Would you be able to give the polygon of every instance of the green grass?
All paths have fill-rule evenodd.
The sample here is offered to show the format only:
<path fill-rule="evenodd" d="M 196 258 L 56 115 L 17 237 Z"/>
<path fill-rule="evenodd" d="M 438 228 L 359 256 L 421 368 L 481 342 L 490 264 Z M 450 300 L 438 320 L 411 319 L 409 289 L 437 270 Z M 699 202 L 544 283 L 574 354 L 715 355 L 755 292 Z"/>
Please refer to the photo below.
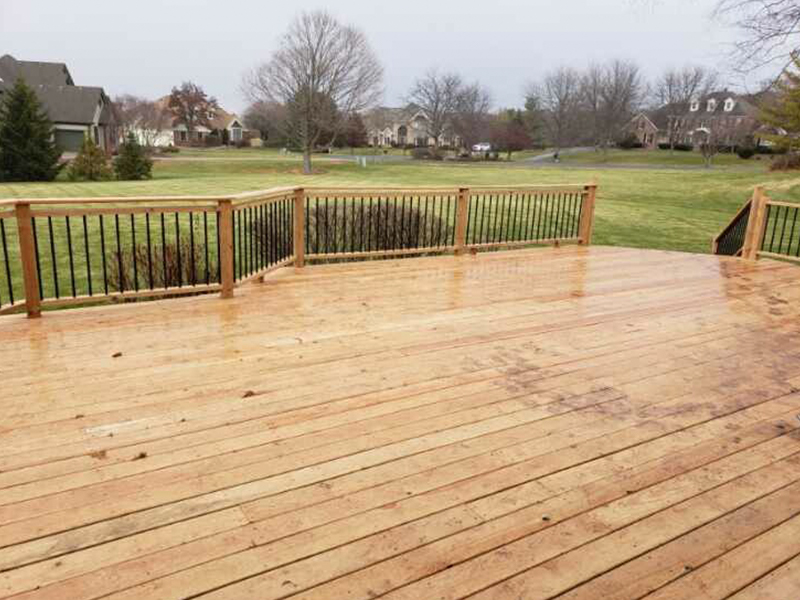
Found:
<path fill-rule="evenodd" d="M 611 165 L 639 165 L 673 167 L 689 167 L 704 168 L 705 164 L 699 152 L 672 151 L 666 150 L 628 150 L 610 149 L 604 152 L 592 150 L 575 154 L 562 154 L 561 161 L 568 164 Z M 765 168 L 769 163 L 771 157 L 767 156 L 754 157 L 746 161 L 731 153 L 720 153 L 713 158 L 713 168 L 726 168 L 733 167 L 757 170 Z"/>
<path fill-rule="evenodd" d="M 260 150 L 232 150 L 233 155 L 253 160 L 161 161 L 156 163 L 153 180 L 141 182 L 72 183 L 65 180 L 41 184 L 0 184 L 0 198 L 133 196 L 138 195 L 220 195 L 280 186 L 459 186 L 583 183 L 595 180 L 599 185 L 594 242 L 598 244 L 695 252 L 708 252 L 712 238 L 729 220 L 751 193 L 754 185 L 763 185 L 775 198 L 800 200 L 800 174 L 767 172 L 764 163 L 750 162 L 746 169 L 725 168 L 691 170 L 602 168 L 566 169 L 557 167 L 527 168 L 506 163 L 437 163 L 410 161 L 398 164 L 376 164 L 363 168 L 354 164 L 321 159 L 315 160 L 315 175 L 304 176 L 299 159 L 277 160 L 277 153 Z M 10 220 L 5 226 L 11 255 L 16 251 L 15 224 Z M 43 252 L 49 252 L 49 231 L 43 222 L 40 245 Z M 65 244 L 65 228 L 54 220 L 56 243 Z M 5 274 L 0 250 L 0 295 L 5 296 Z M 61 278 L 68 277 L 68 263 L 59 256 L 58 267 Z M 73 232 L 75 246 L 83 242 L 80 230 Z M 92 256 L 95 269 L 99 264 L 99 256 Z M 70 283 L 64 279 L 63 289 L 69 289 Z"/>

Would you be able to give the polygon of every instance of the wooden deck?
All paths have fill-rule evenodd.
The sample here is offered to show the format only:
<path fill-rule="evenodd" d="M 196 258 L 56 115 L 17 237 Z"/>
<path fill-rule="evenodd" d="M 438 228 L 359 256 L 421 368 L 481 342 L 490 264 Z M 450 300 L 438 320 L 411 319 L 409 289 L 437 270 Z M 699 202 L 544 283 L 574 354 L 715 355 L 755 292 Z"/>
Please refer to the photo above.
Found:
<path fill-rule="evenodd" d="M 15 316 L 0 319 L 0 371 L 0 598 L 150 598 L 457 599 L 678 599 L 795 600 L 800 592 L 800 269 L 790 265 L 673 253 L 593 247 L 552 249 L 310 267 L 297 274 L 292 268 L 225 301 L 209 297 L 64 311 L 34 321 Z"/>

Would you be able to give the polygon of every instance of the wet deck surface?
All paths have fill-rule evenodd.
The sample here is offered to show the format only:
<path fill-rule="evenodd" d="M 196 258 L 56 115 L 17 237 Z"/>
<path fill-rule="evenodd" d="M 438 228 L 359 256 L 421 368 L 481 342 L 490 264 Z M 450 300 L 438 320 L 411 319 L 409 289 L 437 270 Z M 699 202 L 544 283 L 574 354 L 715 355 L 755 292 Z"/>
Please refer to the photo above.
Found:
<path fill-rule="evenodd" d="M 800 268 L 773 262 L 750 263 L 707 256 L 607 248 L 567 248 L 434 258 L 288 269 L 268 282 L 241 290 L 233 301 L 209 297 L 57 312 L 31 322 L 22 317 L 0 318 L 0 598 L 241 598 L 544 599 L 680 599 L 793 600 L 800 593 Z"/>

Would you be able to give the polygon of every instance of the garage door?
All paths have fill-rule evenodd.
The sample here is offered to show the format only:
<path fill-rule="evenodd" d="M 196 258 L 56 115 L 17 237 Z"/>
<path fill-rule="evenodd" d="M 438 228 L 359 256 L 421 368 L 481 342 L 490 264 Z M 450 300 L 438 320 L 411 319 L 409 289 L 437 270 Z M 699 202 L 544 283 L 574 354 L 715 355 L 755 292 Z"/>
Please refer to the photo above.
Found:
<path fill-rule="evenodd" d="M 85 133 L 83 131 L 63 130 L 55 130 L 55 141 L 58 147 L 64 152 L 78 152 L 83 142 Z"/>

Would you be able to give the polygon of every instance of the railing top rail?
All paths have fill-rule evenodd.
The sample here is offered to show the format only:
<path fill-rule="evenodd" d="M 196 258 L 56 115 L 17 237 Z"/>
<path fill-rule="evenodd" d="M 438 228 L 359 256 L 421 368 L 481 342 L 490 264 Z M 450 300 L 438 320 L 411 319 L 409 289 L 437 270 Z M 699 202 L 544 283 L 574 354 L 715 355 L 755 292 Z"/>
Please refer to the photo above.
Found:
<path fill-rule="evenodd" d="M 796 202 L 781 201 L 773 200 L 767 197 L 766 204 L 773 206 L 779 206 L 791 208 L 800 208 L 800 203 Z"/>
<path fill-rule="evenodd" d="M 383 193 L 394 194 L 410 193 L 419 194 L 428 193 L 432 194 L 443 193 L 454 194 L 463 189 L 469 189 L 474 193 L 498 193 L 502 191 L 513 192 L 575 191 L 584 190 L 593 184 L 553 184 L 547 185 L 490 186 L 441 186 L 407 187 L 377 186 L 338 187 L 312 186 L 285 186 L 234 194 L 208 195 L 179 195 L 82 197 L 62 198 L 53 197 L 39 198 L 18 198 L 0 199 L 0 210 L 8 207 L 12 209 L 18 205 L 56 205 L 60 206 L 77 205 L 108 204 L 187 203 L 202 202 L 209 203 L 221 201 L 241 202 L 262 199 L 267 200 L 273 197 L 283 197 L 299 189 L 303 189 L 309 195 L 338 194 L 348 194 L 357 195 Z"/>

